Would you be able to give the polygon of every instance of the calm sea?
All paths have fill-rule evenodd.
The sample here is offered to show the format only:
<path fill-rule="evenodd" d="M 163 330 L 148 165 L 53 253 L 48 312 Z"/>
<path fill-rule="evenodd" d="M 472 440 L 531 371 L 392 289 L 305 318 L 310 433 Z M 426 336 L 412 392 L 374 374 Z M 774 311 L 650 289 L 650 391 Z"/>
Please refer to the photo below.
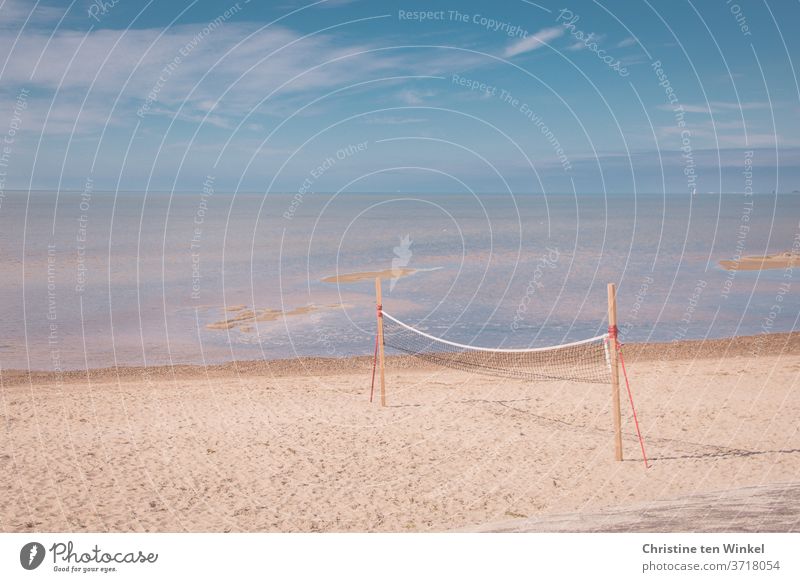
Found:
<path fill-rule="evenodd" d="M 630 195 L 308 194 L 301 198 L 283 194 L 236 194 L 208 191 L 204 193 L 80 192 L 6 192 L 0 203 L 0 364 L 1 368 L 70 369 L 118 364 L 213 363 L 237 359 L 283 358 L 298 355 L 341 356 L 372 353 L 375 315 L 373 279 L 339 284 L 322 279 L 348 273 L 398 268 L 415 269 L 412 275 L 383 282 L 386 311 L 431 333 L 459 342 L 491 347 L 545 346 L 597 335 L 606 329 L 606 282 L 617 282 L 619 323 L 624 341 L 665 341 L 796 330 L 800 308 L 800 270 L 726 271 L 717 262 L 740 255 L 760 255 L 800 248 L 800 195 Z M 218 325 L 243 311 L 256 308 L 263 321 Z"/>

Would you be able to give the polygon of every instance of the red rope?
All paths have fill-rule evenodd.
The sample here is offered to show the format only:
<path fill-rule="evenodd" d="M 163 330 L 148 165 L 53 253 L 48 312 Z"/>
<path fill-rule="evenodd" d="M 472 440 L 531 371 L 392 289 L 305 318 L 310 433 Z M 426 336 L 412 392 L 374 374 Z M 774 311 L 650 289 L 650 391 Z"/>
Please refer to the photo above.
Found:
<path fill-rule="evenodd" d="M 375 346 L 373 362 L 372 378 L 370 396 L 370 403 L 373 402 L 374 390 L 376 368 L 378 351 L 378 334 L 376 331 Z M 380 325 L 380 318 L 382 318 L 382 307 L 381 303 L 376 305 L 377 311 L 378 325 Z"/>
<path fill-rule="evenodd" d="M 633 417 L 642 452 L 646 469 L 650 467 L 645 451 L 645 447 L 641 433 L 630 387 L 622 350 L 622 345 L 618 342 L 616 342 L 616 348 L 619 354 L 621 366 L 626 384 L 626 387 L 633 413 Z"/>
<path fill-rule="evenodd" d="M 373 401 L 374 389 L 376 368 L 378 347 L 378 336 L 376 332 L 375 349 L 373 363 L 372 378 L 370 396 L 369 400 L 371 404 Z"/>

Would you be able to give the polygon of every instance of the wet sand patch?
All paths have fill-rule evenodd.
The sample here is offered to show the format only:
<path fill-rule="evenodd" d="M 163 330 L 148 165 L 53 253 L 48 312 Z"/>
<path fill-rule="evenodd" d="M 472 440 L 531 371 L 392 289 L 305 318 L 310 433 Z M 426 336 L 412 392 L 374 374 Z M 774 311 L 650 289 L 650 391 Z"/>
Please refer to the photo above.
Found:
<path fill-rule="evenodd" d="M 404 268 L 397 268 L 393 269 L 387 269 L 380 271 L 367 271 L 348 273 L 326 277 L 320 280 L 326 283 L 351 283 L 374 279 L 379 277 L 382 279 L 395 279 L 408 276 L 418 272 L 418 269 Z"/>
<path fill-rule="evenodd" d="M 772 269 L 783 269 L 795 266 L 800 266 L 800 253 L 795 253 L 788 251 L 771 255 L 757 256 L 745 256 L 738 260 L 720 260 L 719 263 L 725 270 L 733 270 L 752 271 Z"/>
<path fill-rule="evenodd" d="M 207 324 L 206 328 L 212 330 L 221 330 L 237 328 L 242 332 L 249 333 L 255 330 L 254 326 L 255 322 L 271 322 L 283 318 L 310 314 L 315 312 L 326 311 L 343 307 L 341 304 L 317 305 L 311 304 L 286 311 L 267 308 L 249 308 L 245 305 L 223 309 L 227 312 L 234 311 L 235 315 L 222 320 Z"/>

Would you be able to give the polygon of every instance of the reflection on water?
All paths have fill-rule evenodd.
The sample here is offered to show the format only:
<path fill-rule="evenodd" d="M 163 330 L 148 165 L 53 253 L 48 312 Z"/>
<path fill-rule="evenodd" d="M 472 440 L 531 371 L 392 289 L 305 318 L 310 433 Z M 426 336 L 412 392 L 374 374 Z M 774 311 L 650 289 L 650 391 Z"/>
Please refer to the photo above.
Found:
<path fill-rule="evenodd" d="M 620 331 L 626 341 L 662 341 L 794 330 L 800 307 L 792 266 L 766 271 L 723 270 L 718 261 L 741 255 L 764 255 L 792 250 L 797 243 L 800 196 L 745 196 L 519 195 L 308 195 L 299 202 L 290 195 L 123 193 L 93 193 L 88 202 L 75 192 L 54 192 L 8 193 L 0 210 L 0 250 L 4 276 L 0 284 L 0 364 L 4 368 L 69 368 L 290 357 L 297 355 L 339 356 L 371 353 L 374 339 L 374 275 L 359 277 L 351 274 L 383 273 L 385 310 L 432 333 L 463 343 L 504 347 L 554 344 L 595 335 L 605 330 L 606 282 L 618 282 Z"/>

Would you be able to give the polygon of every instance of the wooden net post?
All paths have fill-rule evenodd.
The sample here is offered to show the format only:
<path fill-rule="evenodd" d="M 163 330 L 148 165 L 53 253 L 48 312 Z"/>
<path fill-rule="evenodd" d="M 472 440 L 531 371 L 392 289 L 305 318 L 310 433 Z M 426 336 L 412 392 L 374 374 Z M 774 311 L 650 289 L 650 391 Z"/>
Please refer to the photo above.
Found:
<path fill-rule="evenodd" d="M 382 408 L 386 406 L 385 375 L 384 356 L 383 320 L 382 305 L 382 299 L 381 278 L 377 276 L 375 280 L 377 315 L 377 335 L 379 359 L 380 390 L 381 404 Z"/>
<path fill-rule="evenodd" d="M 612 411 L 614 424 L 615 442 L 615 458 L 618 462 L 623 460 L 620 403 L 619 370 L 618 365 L 619 355 L 617 347 L 618 339 L 616 304 L 616 291 L 615 284 L 609 283 L 607 289 L 608 294 L 609 352 L 611 369 Z"/>

